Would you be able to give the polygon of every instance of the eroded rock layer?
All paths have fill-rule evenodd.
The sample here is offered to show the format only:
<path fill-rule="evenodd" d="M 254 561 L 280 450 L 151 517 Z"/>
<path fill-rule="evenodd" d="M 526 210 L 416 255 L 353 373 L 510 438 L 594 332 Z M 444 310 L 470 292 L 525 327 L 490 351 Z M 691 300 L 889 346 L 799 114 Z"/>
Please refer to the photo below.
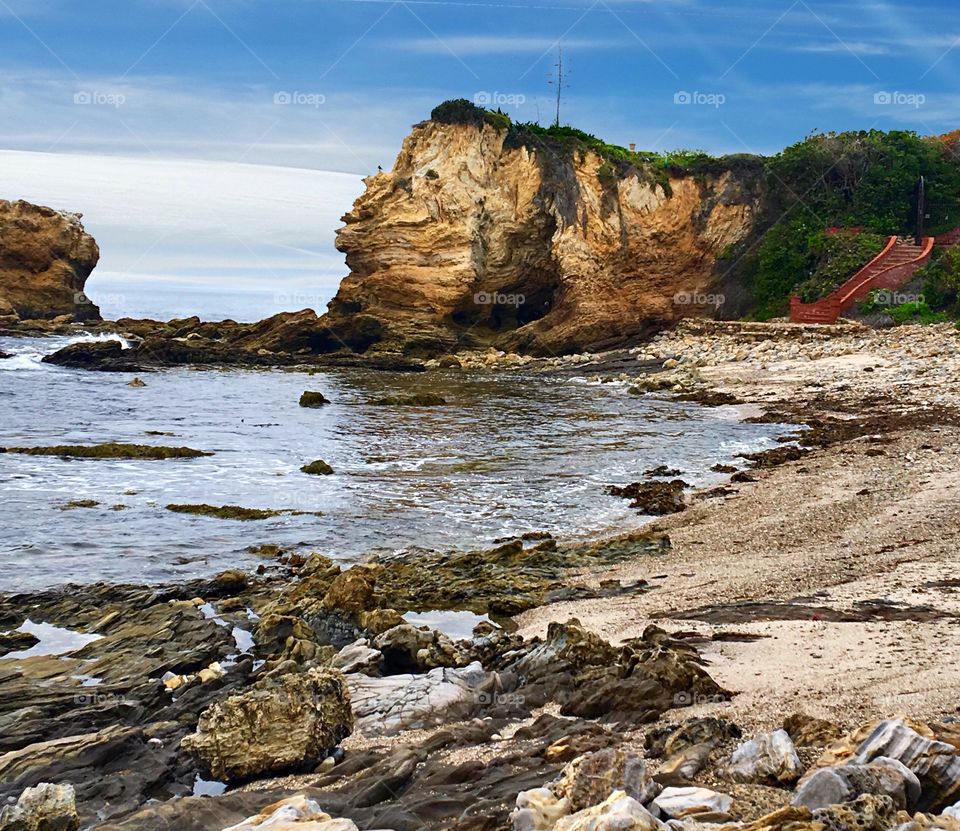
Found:
<path fill-rule="evenodd" d="M 640 169 L 615 170 L 594 151 L 575 148 L 515 146 L 507 129 L 487 124 L 445 124 L 429 121 L 417 125 L 405 142 L 393 168 L 366 179 L 366 190 L 346 216 L 336 239 L 350 269 L 323 320 L 328 334 L 325 350 L 399 350 L 412 355 L 429 355 L 485 344 L 542 355 L 611 346 L 648 334 L 686 314 L 715 314 L 720 305 L 706 297 L 719 287 L 722 260 L 752 233 L 759 208 L 761 186 L 751 173 L 725 171 L 695 176 L 658 176 Z"/>
<path fill-rule="evenodd" d="M 100 310 L 84 295 L 84 284 L 99 260 L 99 249 L 94 239 L 83 228 L 80 214 L 61 212 L 20 200 L 12 202 L 0 199 L 0 317 L 17 319 L 48 319 L 70 314 L 75 320 L 100 320 Z"/>

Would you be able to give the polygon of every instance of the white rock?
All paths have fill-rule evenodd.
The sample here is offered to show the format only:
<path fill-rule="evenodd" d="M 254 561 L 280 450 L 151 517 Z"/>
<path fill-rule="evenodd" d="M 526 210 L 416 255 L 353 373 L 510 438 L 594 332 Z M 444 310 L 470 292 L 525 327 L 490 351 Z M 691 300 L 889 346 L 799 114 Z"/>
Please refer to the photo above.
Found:
<path fill-rule="evenodd" d="M 495 673 L 484 671 L 479 661 L 460 669 L 438 668 L 421 675 L 403 674 L 377 678 L 354 674 L 346 676 L 355 720 L 355 732 L 366 735 L 394 735 L 406 729 L 422 729 L 469 717 L 475 710 L 483 697 L 495 690 L 500 680 Z"/>
<path fill-rule="evenodd" d="M 226 831 L 301 831 L 358 831 L 357 826 L 349 819 L 335 819 L 323 811 L 318 803 L 300 794 L 266 806 L 260 813 L 222 830 Z"/>
<path fill-rule="evenodd" d="M 667 787 L 653 800 L 651 804 L 670 817 L 678 819 L 703 813 L 717 813 L 724 814 L 728 813 L 733 803 L 732 797 L 705 788 L 695 787 Z"/>
<path fill-rule="evenodd" d="M 516 804 L 516 809 L 511 816 L 513 831 L 550 831 L 559 819 L 569 814 L 569 802 L 564 798 L 558 798 L 549 788 L 541 787 L 518 793 Z"/>
<path fill-rule="evenodd" d="M 569 816 L 561 818 L 554 826 L 553 831 L 667 831 L 666 826 L 654 816 L 636 800 L 621 791 L 614 791 L 603 803 L 583 810 Z"/>
<path fill-rule="evenodd" d="M 789 736 L 783 729 L 761 734 L 737 747 L 731 757 L 727 772 L 732 781 L 747 783 L 760 782 L 771 779 L 781 783 L 797 781 L 801 773 L 801 763 L 793 743 Z"/>

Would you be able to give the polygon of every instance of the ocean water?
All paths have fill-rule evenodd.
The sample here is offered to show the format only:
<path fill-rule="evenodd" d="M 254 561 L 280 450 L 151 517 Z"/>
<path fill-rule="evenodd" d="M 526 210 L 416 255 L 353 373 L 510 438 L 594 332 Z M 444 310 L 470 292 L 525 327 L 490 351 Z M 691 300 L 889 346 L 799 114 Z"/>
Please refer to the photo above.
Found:
<path fill-rule="evenodd" d="M 130 375 L 73 370 L 42 364 L 39 358 L 78 338 L 0 338 L 0 349 L 15 355 L 0 362 L 0 446 L 27 446 L 114 441 L 187 446 L 215 453 L 207 458 L 154 461 L 82 460 L 0 453 L 0 590 L 19 590 L 72 582 L 168 580 L 211 573 L 230 567 L 253 568 L 262 561 L 247 549 L 268 542 L 352 562 L 372 553 L 420 547 L 461 551 L 527 531 L 549 531 L 562 540 L 584 539 L 638 528 L 647 520 L 604 489 L 640 479 L 647 468 L 662 464 L 678 468 L 689 483 L 700 486 L 724 479 L 708 470 L 714 463 L 736 463 L 737 454 L 773 446 L 784 426 L 745 424 L 737 407 L 707 408 L 657 397 L 629 395 L 627 385 L 566 378 L 457 372 L 413 375 L 338 369 L 311 375 L 303 372 L 175 369 L 142 374 L 147 387 L 129 387 Z M 173 513 L 164 507 L 171 503 L 204 503 L 307 512 L 247 522 Z M 444 395 L 450 405 L 431 408 L 377 407 L 369 403 L 378 396 L 428 391 Z M 317 410 L 297 406 L 305 389 L 322 391 L 333 403 Z M 334 476 L 301 474 L 300 466 L 319 457 L 334 466 Z M 93 508 L 68 508 L 74 500 L 95 500 Z"/>

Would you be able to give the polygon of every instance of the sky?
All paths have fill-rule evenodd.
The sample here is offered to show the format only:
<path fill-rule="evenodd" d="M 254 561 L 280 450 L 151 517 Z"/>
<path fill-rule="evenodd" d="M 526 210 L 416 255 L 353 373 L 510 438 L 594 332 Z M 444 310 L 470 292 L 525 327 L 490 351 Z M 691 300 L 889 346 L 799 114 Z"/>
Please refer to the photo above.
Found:
<path fill-rule="evenodd" d="M 258 300 L 257 314 L 278 310 L 297 292 L 320 310 L 346 270 L 332 242 L 339 219 L 363 188 L 360 177 L 391 166 L 404 136 L 441 101 L 459 96 L 509 113 L 515 120 L 552 122 L 556 109 L 555 65 L 561 49 L 564 67 L 559 119 L 612 142 L 652 150 L 698 148 L 713 153 L 773 153 L 815 130 L 910 129 L 929 135 L 960 127 L 960 25 L 953 3 L 793 0 L 358 0 L 0 0 L 0 198 L 25 198 L 84 213 L 86 226 L 101 242 L 102 262 L 90 284 L 91 296 L 110 291 L 119 310 L 136 307 L 137 287 L 177 286 L 181 294 L 200 288 L 270 292 Z"/>

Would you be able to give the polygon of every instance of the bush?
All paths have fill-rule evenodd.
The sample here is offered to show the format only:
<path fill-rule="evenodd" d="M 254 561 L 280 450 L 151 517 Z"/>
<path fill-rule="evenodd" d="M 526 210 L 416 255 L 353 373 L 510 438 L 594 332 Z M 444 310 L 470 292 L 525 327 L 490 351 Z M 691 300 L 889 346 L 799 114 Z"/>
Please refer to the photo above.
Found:
<path fill-rule="evenodd" d="M 924 325 L 943 322 L 949 319 L 945 313 L 933 311 L 926 302 L 911 302 L 892 307 L 887 312 L 897 325 L 916 323 Z"/>
<path fill-rule="evenodd" d="M 881 252 L 888 239 L 884 236 L 868 233 L 839 232 L 831 235 L 821 232 L 810 236 L 808 245 L 814 261 L 814 268 L 810 276 L 796 287 L 796 291 L 804 302 L 814 302 L 829 294 L 841 285 Z"/>

